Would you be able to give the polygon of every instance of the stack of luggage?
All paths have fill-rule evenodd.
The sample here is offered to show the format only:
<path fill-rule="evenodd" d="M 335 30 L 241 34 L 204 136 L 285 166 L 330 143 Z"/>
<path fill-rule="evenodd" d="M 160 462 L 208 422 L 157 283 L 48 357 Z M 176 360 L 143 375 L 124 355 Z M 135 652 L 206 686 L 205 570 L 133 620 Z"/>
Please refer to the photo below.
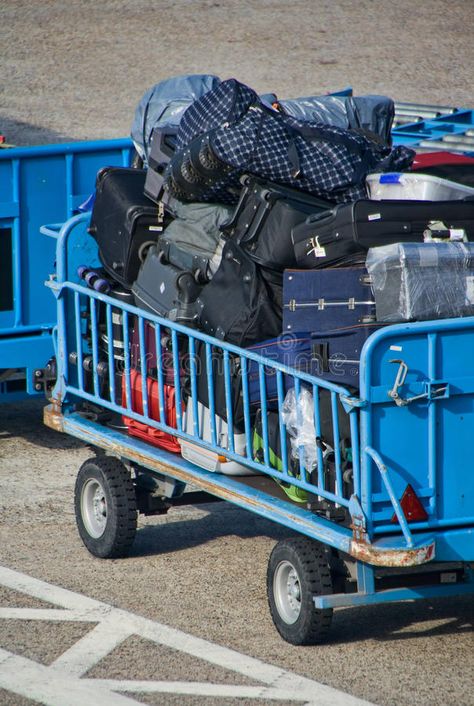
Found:
<path fill-rule="evenodd" d="M 410 171 L 415 153 L 407 147 L 391 147 L 390 134 L 394 113 L 393 101 L 383 96 L 347 97 L 326 96 L 277 101 L 276 95 L 261 96 L 235 79 L 220 81 L 216 76 L 191 76 L 165 81 L 147 93 L 137 110 L 132 134 L 142 168 L 106 168 L 98 174 L 90 231 L 97 242 L 103 268 L 90 285 L 152 313 L 355 391 L 359 384 L 359 361 L 363 344 L 373 332 L 390 323 L 474 314 L 474 207 L 474 188 L 449 181 L 445 200 L 420 198 L 417 189 L 427 183 L 423 173 Z M 188 345 L 175 352 L 170 331 L 162 324 L 158 341 L 155 326 L 131 321 L 131 410 L 142 414 L 142 373 L 146 370 L 150 417 L 176 429 L 176 397 L 184 419 L 183 429 L 191 434 L 198 427 L 200 440 L 244 454 L 246 441 L 240 356 L 231 354 L 225 360 L 218 346 L 211 353 L 196 340 L 195 359 L 190 366 Z M 246 466 L 125 417 L 128 432 L 182 455 L 209 470 L 238 475 L 252 472 Z M 254 459 L 262 459 L 262 409 L 258 366 L 248 361 L 248 392 Z M 272 450 L 271 466 L 282 470 L 276 379 L 266 370 L 266 427 Z M 321 426 L 332 427 L 332 406 L 320 389 Z M 231 405 L 223 383 L 222 364 L 229 366 L 232 383 Z M 163 383 L 167 404 L 161 421 L 158 403 L 158 386 Z M 306 495 L 289 486 L 283 488 L 295 502 L 307 501 Z M 112 345 L 123 363 L 123 344 L 118 333 Z M 117 398 L 127 406 L 127 391 L 118 380 Z M 194 394 L 189 383 L 190 368 L 199 372 Z M 209 399 L 208 369 L 211 364 L 215 398 Z M 350 436 L 346 415 L 341 414 L 340 434 Z M 428 181 L 447 186 L 431 171 Z M 293 386 L 285 375 L 285 393 Z M 416 178 L 404 183 L 406 173 Z"/>

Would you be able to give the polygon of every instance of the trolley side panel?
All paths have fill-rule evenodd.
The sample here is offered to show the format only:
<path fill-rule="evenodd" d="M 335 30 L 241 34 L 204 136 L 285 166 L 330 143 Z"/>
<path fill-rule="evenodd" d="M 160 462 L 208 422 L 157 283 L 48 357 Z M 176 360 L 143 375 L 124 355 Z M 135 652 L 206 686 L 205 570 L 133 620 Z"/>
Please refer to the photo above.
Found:
<path fill-rule="evenodd" d="M 474 526 L 474 475 L 471 464 L 474 435 L 474 376 L 472 369 L 474 346 L 474 317 L 394 326 L 380 331 L 368 342 L 363 354 L 361 397 L 368 403 L 361 411 L 361 432 L 363 504 L 375 532 L 381 533 L 394 532 L 400 527 L 394 515 L 382 474 L 366 448 L 373 448 L 380 454 L 387 469 L 396 497 L 400 500 L 410 483 L 428 517 L 408 523 L 411 530 L 432 528 L 442 534 L 444 530 L 465 527 L 472 533 Z"/>

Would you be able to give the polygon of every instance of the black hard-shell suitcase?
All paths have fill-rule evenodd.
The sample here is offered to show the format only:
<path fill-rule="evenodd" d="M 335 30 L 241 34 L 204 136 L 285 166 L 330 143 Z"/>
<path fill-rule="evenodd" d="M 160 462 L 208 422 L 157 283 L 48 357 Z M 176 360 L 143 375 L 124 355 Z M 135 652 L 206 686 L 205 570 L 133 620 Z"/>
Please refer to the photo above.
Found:
<path fill-rule="evenodd" d="M 474 201 L 455 201 L 359 200 L 349 204 L 338 205 L 329 212 L 311 215 L 305 222 L 293 228 L 292 235 L 295 257 L 299 267 L 310 269 L 320 268 L 342 264 L 352 261 L 363 260 L 368 248 L 400 242 L 423 242 L 423 232 L 428 229 L 430 222 L 442 222 L 449 228 L 464 229 L 468 240 L 474 240 Z"/>
<path fill-rule="evenodd" d="M 192 273 L 162 262 L 160 251 L 155 244 L 148 248 L 145 260 L 140 269 L 137 279 L 132 288 L 136 306 L 140 307 L 166 318 L 187 325 L 193 325 L 196 319 L 195 302 L 201 287 L 196 281 Z"/>
<path fill-rule="evenodd" d="M 291 236 L 291 231 L 293 227 L 305 221 L 309 215 L 331 209 L 333 204 L 297 190 L 254 177 L 246 176 L 241 179 L 243 186 L 238 203 L 231 220 L 223 228 L 225 235 L 234 242 L 238 243 L 258 264 L 276 270 L 282 270 L 286 267 L 296 267 L 294 251 Z"/>
<path fill-rule="evenodd" d="M 145 177 L 145 170 L 121 167 L 107 167 L 99 171 L 96 182 L 96 192 L 89 231 L 98 243 L 100 259 L 104 267 L 113 278 L 126 288 L 130 289 L 137 276 L 140 265 L 140 258 L 144 245 L 149 242 L 156 242 L 159 235 L 170 218 L 163 209 L 152 203 L 143 193 Z"/>
<path fill-rule="evenodd" d="M 210 265 L 211 257 L 207 257 L 202 254 L 197 254 L 194 250 L 180 248 L 177 244 L 162 237 L 159 242 L 159 248 L 162 255 L 162 262 L 171 264 L 172 266 L 192 272 L 197 282 L 205 283 L 211 278 Z"/>
<path fill-rule="evenodd" d="M 167 126 L 160 128 L 155 128 L 152 133 L 150 147 L 150 151 L 148 155 L 148 167 L 146 174 L 144 185 L 144 192 L 148 198 L 157 203 L 161 201 L 164 195 L 163 185 L 164 181 L 164 171 L 171 158 L 175 151 L 175 147 L 177 127 Z"/>
<path fill-rule="evenodd" d="M 361 265 L 356 267 L 332 268 L 313 270 L 301 270 L 293 269 L 285 270 L 283 280 L 283 329 L 285 333 L 303 332 L 328 329 L 345 326 L 352 326 L 358 323 L 370 323 L 376 321 L 375 300 L 371 285 L 371 279 L 365 267 Z"/>

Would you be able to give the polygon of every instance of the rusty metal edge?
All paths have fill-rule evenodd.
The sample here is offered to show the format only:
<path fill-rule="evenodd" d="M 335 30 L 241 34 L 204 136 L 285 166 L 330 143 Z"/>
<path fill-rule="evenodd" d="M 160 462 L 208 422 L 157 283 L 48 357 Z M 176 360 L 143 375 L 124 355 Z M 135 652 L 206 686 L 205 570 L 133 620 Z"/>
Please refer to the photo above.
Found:
<path fill-rule="evenodd" d="M 430 562 L 435 556 L 435 545 L 434 541 L 421 547 L 402 549 L 385 549 L 363 542 L 351 540 L 350 554 L 356 559 L 375 566 L 394 567 L 407 567 L 416 566 Z"/>
<path fill-rule="evenodd" d="M 56 431 L 60 432 L 64 432 L 64 418 L 61 412 L 61 406 L 54 402 L 44 407 L 43 412 L 43 421 L 46 426 Z"/>
<path fill-rule="evenodd" d="M 246 487 L 239 488 L 236 480 L 226 476 L 220 476 L 225 480 L 225 484 L 218 481 L 219 474 L 209 474 L 209 478 L 202 476 L 207 473 L 196 466 L 196 472 L 183 466 L 186 464 L 193 465 L 177 456 L 183 465 L 170 463 L 156 457 L 157 450 L 152 447 L 141 450 L 141 446 L 146 446 L 145 442 L 125 437 L 123 441 L 114 438 L 112 433 L 105 433 L 90 420 L 80 420 L 74 415 L 63 415 L 50 407 L 47 412 L 49 426 L 81 439 L 87 444 L 100 447 L 107 452 L 157 472 L 167 474 L 177 479 L 193 485 L 220 498 L 231 502 L 287 527 L 348 553 L 351 539 L 350 535 L 342 532 L 341 528 L 325 527 L 325 522 L 316 520 L 308 510 L 308 518 L 298 514 L 299 508 L 293 507 L 291 503 L 269 497 L 252 497 Z"/>
<path fill-rule="evenodd" d="M 46 426 L 60 432 L 72 432 L 74 436 L 78 436 L 88 443 L 97 445 L 117 456 L 128 459 L 155 471 L 171 475 L 179 480 L 190 482 L 204 490 L 225 500 L 236 503 L 260 514 L 277 511 L 273 503 L 266 503 L 238 492 L 238 490 L 219 485 L 214 481 L 196 477 L 185 469 L 178 466 L 165 463 L 149 454 L 116 442 L 109 436 L 101 435 L 99 444 L 97 436 L 83 426 L 80 434 L 75 433 L 61 412 L 61 406 L 54 402 L 44 408 L 43 417 Z M 407 567 L 421 565 L 434 559 L 434 542 L 421 547 L 408 549 L 384 549 L 352 538 L 344 550 L 355 559 L 375 566 L 396 567 Z M 329 539 L 321 526 L 316 534 L 314 522 L 300 517 L 296 519 L 291 511 L 285 512 L 279 507 L 278 514 L 285 524 L 323 542 Z M 241 503 L 245 499 L 245 506 Z"/>

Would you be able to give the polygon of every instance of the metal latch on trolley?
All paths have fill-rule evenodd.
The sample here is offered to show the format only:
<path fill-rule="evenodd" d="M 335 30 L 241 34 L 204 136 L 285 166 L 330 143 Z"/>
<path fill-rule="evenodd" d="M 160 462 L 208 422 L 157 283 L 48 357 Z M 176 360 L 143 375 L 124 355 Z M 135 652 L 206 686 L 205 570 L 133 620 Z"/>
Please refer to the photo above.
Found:
<path fill-rule="evenodd" d="M 449 384 L 443 381 L 423 381 L 422 384 L 423 393 L 406 398 L 401 397 L 398 390 L 404 385 L 408 370 L 408 366 L 402 359 L 389 360 L 390 363 L 398 364 L 399 366 L 392 389 L 388 391 L 388 396 L 394 401 L 397 406 L 405 406 L 415 401 L 425 399 L 429 401 L 441 399 L 445 399 L 449 397 Z"/>

